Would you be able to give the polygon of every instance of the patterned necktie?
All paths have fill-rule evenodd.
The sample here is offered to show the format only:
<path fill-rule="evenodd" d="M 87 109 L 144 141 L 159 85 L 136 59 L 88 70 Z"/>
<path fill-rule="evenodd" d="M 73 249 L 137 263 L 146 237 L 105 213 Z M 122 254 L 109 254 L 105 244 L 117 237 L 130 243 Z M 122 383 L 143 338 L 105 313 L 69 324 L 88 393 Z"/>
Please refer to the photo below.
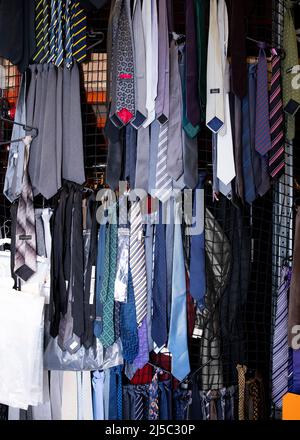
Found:
<path fill-rule="evenodd" d="M 130 258 L 129 260 L 132 277 L 135 300 L 136 312 L 136 322 L 139 327 L 147 313 L 147 281 L 146 276 L 145 253 L 143 234 L 142 218 L 140 205 L 140 201 L 137 200 L 131 204 L 130 223 Z"/>
<path fill-rule="evenodd" d="M 258 153 L 263 156 L 271 149 L 270 123 L 269 116 L 269 108 L 268 85 L 268 79 L 267 62 L 266 55 L 264 49 L 264 43 L 262 43 L 260 47 L 259 54 L 257 69 L 257 83 L 256 106 L 256 121 L 255 144 L 255 148 Z"/>
<path fill-rule="evenodd" d="M 49 48 L 50 50 L 49 43 L 49 17 L 50 19 L 49 12 L 49 7 L 48 0 L 43 0 L 43 25 L 42 23 L 43 29 L 43 55 L 40 60 L 39 62 L 44 64 L 47 60 L 49 56 Z"/>
<path fill-rule="evenodd" d="M 21 278 L 26 281 L 35 273 L 37 268 L 36 255 L 36 244 L 35 221 L 33 199 L 32 189 L 29 181 L 27 169 L 29 154 L 29 147 L 32 138 L 29 135 L 24 138 L 25 149 L 24 168 L 22 191 L 18 203 L 16 229 L 16 246 L 14 272 Z"/>
<path fill-rule="evenodd" d="M 269 172 L 272 177 L 280 177 L 284 171 L 285 160 L 284 139 L 284 121 L 283 108 L 281 84 L 281 60 L 275 49 L 272 49 L 272 74 L 270 96 L 270 118 L 271 140 L 272 147 L 270 151 L 269 162 Z"/>
<path fill-rule="evenodd" d="M 75 15 L 76 17 L 77 7 L 77 3 L 70 0 L 66 0 L 65 6 L 64 23 L 64 44 L 65 60 L 65 64 L 69 69 L 73 62 L 73 34 L 75 40 L 75 34 L 73 28 L 74 23 L 72 22 Z"/>
<path fill-rule="evenodd" d="M 289 358 L 288 339 L 288 294 L 291 278 L 292 269 L 284 265 L 281 272 L 280 283 L 277 295 L 275 319 L 274 327 L 273 348 L 272 380 L 272 396 L 273 402 L 277 408 L 282 408 L 282 397 L 288 390 L 288 362 Z"/>
<path fill-rule="evenodd" d="M 87 18 L 84 9 L 82 9 L 79 2 L 73 2 L 71 6 L 71 26 L 72 46 L 71 53 L 73 50 L 73 55 L 74 59 L 78 62 L 84 61 L 87 55 L 86 48 L 87 50 Z"/>
<path fill-rule="evenodd" d="M 58 68 L 63 63 L 64 55 L 63 34 L 63 24 L 62 19 L 63 15 L 62 4 L 62 0 L 58 0 L 57 3 L 57 52 L 55 60 L 55 64 Z"/>
<path fill-rule="evenodd" d="M 57 0 L 51 0 L 51 15 L 49 32 L 50 34 L 50 55 L 47 63 L 54 62 L 56 58 L 57 40 L 57 27 L 58 23 L 57 14 L 58 10 L 57 9 Z"/>
<path fill-rule="evenodd" d="M 250 205 L 256 198 L 256 193 L 254 177 L 254 169 L 253 169 L 250 134 L 250 122 L 249 99 L 248 93 L 242 100 L 242 118 L 243 123 L 242 140 L 243 151 L 242 158 L 243 171 L 244 183 L 244 193 L 245 199 Z"/>
<path fill-rule="evenodd" d="M 36 52 L 34 56 L 33 57 L 33 61 L 40 64 L 45 57 L 44 46 L 44 13 L 46 9 L 47 11 L 48 6 L 46 1 L 44 0 L 36 0 L 35 13 L 35 24 L 36 46 Z"/>
<path fill-rule="evenodd" d="M 105 348 L 110 346 L 115 342 L 114 327 L 114 286 L 116 270 L 117 244 L 117 226 L 115 218 L 116 214 L 115 207 L 112 207 L 111 221 L 106 233 L 106 243 L 105 262 L 103 282 L 101 287 L 100 298 L 103 305 L 103 328 L 100 340 Z"/>
<path fill-rule="evenodd" d="M 238 403 L 238 419 L 240 420 L 244 420 L 245 418 L 245 386 L 246 384 L 245 375 L 247 371 L 247 366 L 238 364 L 236 367 L 238 374 L 238 394 L 239 398 Z"/>
<path fill-rule="evenodd" d="M 300 87 L 294 87 L 294 80 L 297 84 L 298 71 L 297 67 L 299 63 L 298 56 L 298 48 L 294 22 L 291 9 L 293 8 L 293 4 L 290 0 L 286 0 L 285 5 L 286 7 L 284 16 L 283 31 L 283 39 L 282 43 L 285 54 L 282 63 L 283 89 L 283 105 L 289 107 L 290 114 L 286 114 L 286 138 L 291 141 L 295 138 L 295 123 L 294 114 L 300 106 Z"/>
<path fill-rule="evenodd" d="M 156 188 L 155 197 L 162 202 L 166 201 L 169 197 L 172 190 L 172 179 L 169 175 L 167 171 L 167 160 L 168 138 L 168 122 L 161 126 L 160 126 L 157 158 L 156 169 Z"/>
<path fill-rule="evenodd" d="M 122 400 L 123 402 L 122 395 L 122 365 L 120 365 L 110 369 L 109 390 L 109 420 L 122 420 L 122 409 L 123 405 Z"/>
<path fill-rule="evenodd" d="M 148 420 L 158 420 L 159 418 L 159 409 L 158 388 L 159 388 L 158 381 L 158 375 L 162 373 L 162 372 L 163 371 L 158 368 L 156 370 L 151 383 L 149 386 L 149 409 Z"/>

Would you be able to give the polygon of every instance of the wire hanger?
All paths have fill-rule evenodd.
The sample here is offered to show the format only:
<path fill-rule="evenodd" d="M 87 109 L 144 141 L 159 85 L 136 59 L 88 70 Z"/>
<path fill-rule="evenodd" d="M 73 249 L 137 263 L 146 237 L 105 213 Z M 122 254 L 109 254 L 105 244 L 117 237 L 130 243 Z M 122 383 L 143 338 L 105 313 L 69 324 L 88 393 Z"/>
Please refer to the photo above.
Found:
<path fill-rule="evenodd" d="M 21 123 L 16 122 L 10 119 L 0 116 L 0 120 L 10 123 L 13 125 L 17 125 L 22 127 L 25 132 L 31 132 L 30 134 L 32 137 L 33 138 L 37 137 L 38 133 L 38 129 L 34 127 Z M 5 145 L 13 143 L 22 141 L 24 138 L 23 136 L 22 138 L 14 139 L 6 141 L 2 141 L 1 140 L 0 145 Z"/>
<path fill-rule="evenodd" d="M 88 51 L 93 48 L 99 45 L 103 42 L 105 37 L 104 38 L 104 33 L 101 31 L 94 31 L 92 30 L 88 35 L 89 38 L 93 39 L 98 36 L 99 36 L 99 40 L 89 46 L 88 46 L 86 50 Z"/>

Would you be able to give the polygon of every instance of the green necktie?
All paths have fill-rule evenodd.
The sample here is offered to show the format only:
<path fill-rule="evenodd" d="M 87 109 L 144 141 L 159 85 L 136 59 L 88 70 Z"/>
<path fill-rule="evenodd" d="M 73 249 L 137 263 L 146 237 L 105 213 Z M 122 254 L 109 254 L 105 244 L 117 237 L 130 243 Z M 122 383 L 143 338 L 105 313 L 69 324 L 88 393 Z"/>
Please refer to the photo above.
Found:
<path fill-rule="evenodd" d="M 103 328 L 100 340 L 105 348 L 110 346 L 115 342 L 114 325 L 114 289 L 116 272 L 117 258 L 117 236 L 118 236 L 116 220 L 116 209 L 115 205 L 110 213 L 110 223 L 106 230 L 106 242 L 103 281 L 100 294 L 100 300 L 103 306 Z"/>
<path fill-rule="evenodd" d="M 291 0 L 286 0 L 286 8 L 284 16 L 283 44 L 283 48 L 285 52 L 285 56 L 282 62 L 283 92 L 283 102 L 284 106 L 292 104 L 295 100 L 294 106 L 297 102 L 300 106 L 300 88 L 297 89 L 293 87 L 293 80 L 297 84 L 296 78 L 298 74 L 298 71 L 292 72 L 293 67 L 299 65 L 298 56 L 298 50 L 294 22 L 291 9 L 292 5 Z M 295 138 L 295 120 L 293 115 L 287 114 L 286 119 L 286 138 L 291 141 Z"/>
<path fill-rule="evenodd" d="M 199 83 L 198 81 L 200 103 L 201 121 L 205 121 L 206 113 L 206 82 L 207 60 L 207 42 L 205 21 L 205 17 L 207 4 L 207 0 L 195 0 L 196 22 L 197 36 L 198 58 Z"/>

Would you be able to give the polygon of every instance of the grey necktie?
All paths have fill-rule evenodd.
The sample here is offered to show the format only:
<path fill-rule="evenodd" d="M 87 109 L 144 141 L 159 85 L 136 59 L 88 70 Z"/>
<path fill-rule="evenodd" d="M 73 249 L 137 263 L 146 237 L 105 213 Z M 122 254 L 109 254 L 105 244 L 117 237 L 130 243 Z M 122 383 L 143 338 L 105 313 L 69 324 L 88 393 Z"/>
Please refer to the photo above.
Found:
<path fill-rule="evenodd" d="M 176 180 L 183 174 L 183 156 L 182 133 L 181 134 L 182 126 L 182 95 L 181 82 L 179 73 L 178 56 L 178 47 L 174 39 L 171 43 L 170 52 L 170 103 L 168 139 L 168 145 L 167 168 L 168 174 Z"/>
<path fill-rule="evenodd" d="M 147 128 L 142 127 L 138 130 L 137 137 L 137 156 L 136 165 L 135 184 L 135 188 L 144 189 L 147 193 L 148 189 L 149 165 L 149 157 L 150 135 L 150 126 L 145 127 Z"/>
<path fill-rule="evenodd" d="M 136 106 L 136 114 L 134 120 L 130 122 L 135 128 L 139 128 L 143 124 L 146 119 L 147 115 L 146 104 L 146 67 L 145 48 L 145 44 L 144 33 L 142 23 L 142 17 L 141 0 L 136 0 L 134 9 L 132 25 L 133 27 L 134 55 L 136 78 L 135 98 Z"/>
<path fill-rule="evenodd" d="M 35 219 L 36 237 L 36 241 L 37 255 L 42 257 L 46 257 L 46 253 L 45 240 L 43 224 L 42 215 L 43 209 L 35 209 Z"/>
<path fill-rule="evenodd" d="M 168 120 L 169 114 L 169 66 L 170 62 L 169 45 L 168 19 L 167 12 L 167 5 L 166 0 L 159 0 L 158 4 L 159 10 L 158 39 L 159 37 L 158 72 L 158 88 L 155 108 L 156 110 L 156 116 L 159 122 L 163 124 Z"/>
<path fill-rule="evenodd" d="M 152 194 L 152 190 L 155 188 L 156 178 L 156 170 L 157 160 L 158 148 L 159 138 L 160 126 L 159 122 L 156 120 L 151 124 L 150 129 L 150 135 L 149 168 L 148 194 Z"/>

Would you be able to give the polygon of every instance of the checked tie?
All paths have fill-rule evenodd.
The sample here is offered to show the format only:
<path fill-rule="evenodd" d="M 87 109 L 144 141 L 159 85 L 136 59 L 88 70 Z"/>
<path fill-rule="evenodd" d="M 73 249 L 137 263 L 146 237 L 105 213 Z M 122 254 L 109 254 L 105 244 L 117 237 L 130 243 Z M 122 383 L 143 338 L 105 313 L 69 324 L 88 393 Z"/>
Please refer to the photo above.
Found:
<path fill-rule="evenodd" d="M 16 244 L 14 272 L 26 282 L 37 270 L 36 254 L 36 243 L 35 220 L 32 189 L 29 181 L 27 169 L 29 154 L 29 148 L 31 140 L 31 136 L 26 136 L 23 141 L 25 145 L 24 172 L 23 176 L 22 191 L 18 203 L 16 227 Z"/>
<path fill-rule="evenodd" d="M 284 135 L 284 119 L 282 95 L 281 84 L 281 60 L 275 49 L 272 49 L 272 74 L 270 96 L 270 118 L 271 140 L 271 147 L 269 159 L 269 170 L 270 174 L 273 178 L 278 177 L 283 174 L 285 162 Z"/>

